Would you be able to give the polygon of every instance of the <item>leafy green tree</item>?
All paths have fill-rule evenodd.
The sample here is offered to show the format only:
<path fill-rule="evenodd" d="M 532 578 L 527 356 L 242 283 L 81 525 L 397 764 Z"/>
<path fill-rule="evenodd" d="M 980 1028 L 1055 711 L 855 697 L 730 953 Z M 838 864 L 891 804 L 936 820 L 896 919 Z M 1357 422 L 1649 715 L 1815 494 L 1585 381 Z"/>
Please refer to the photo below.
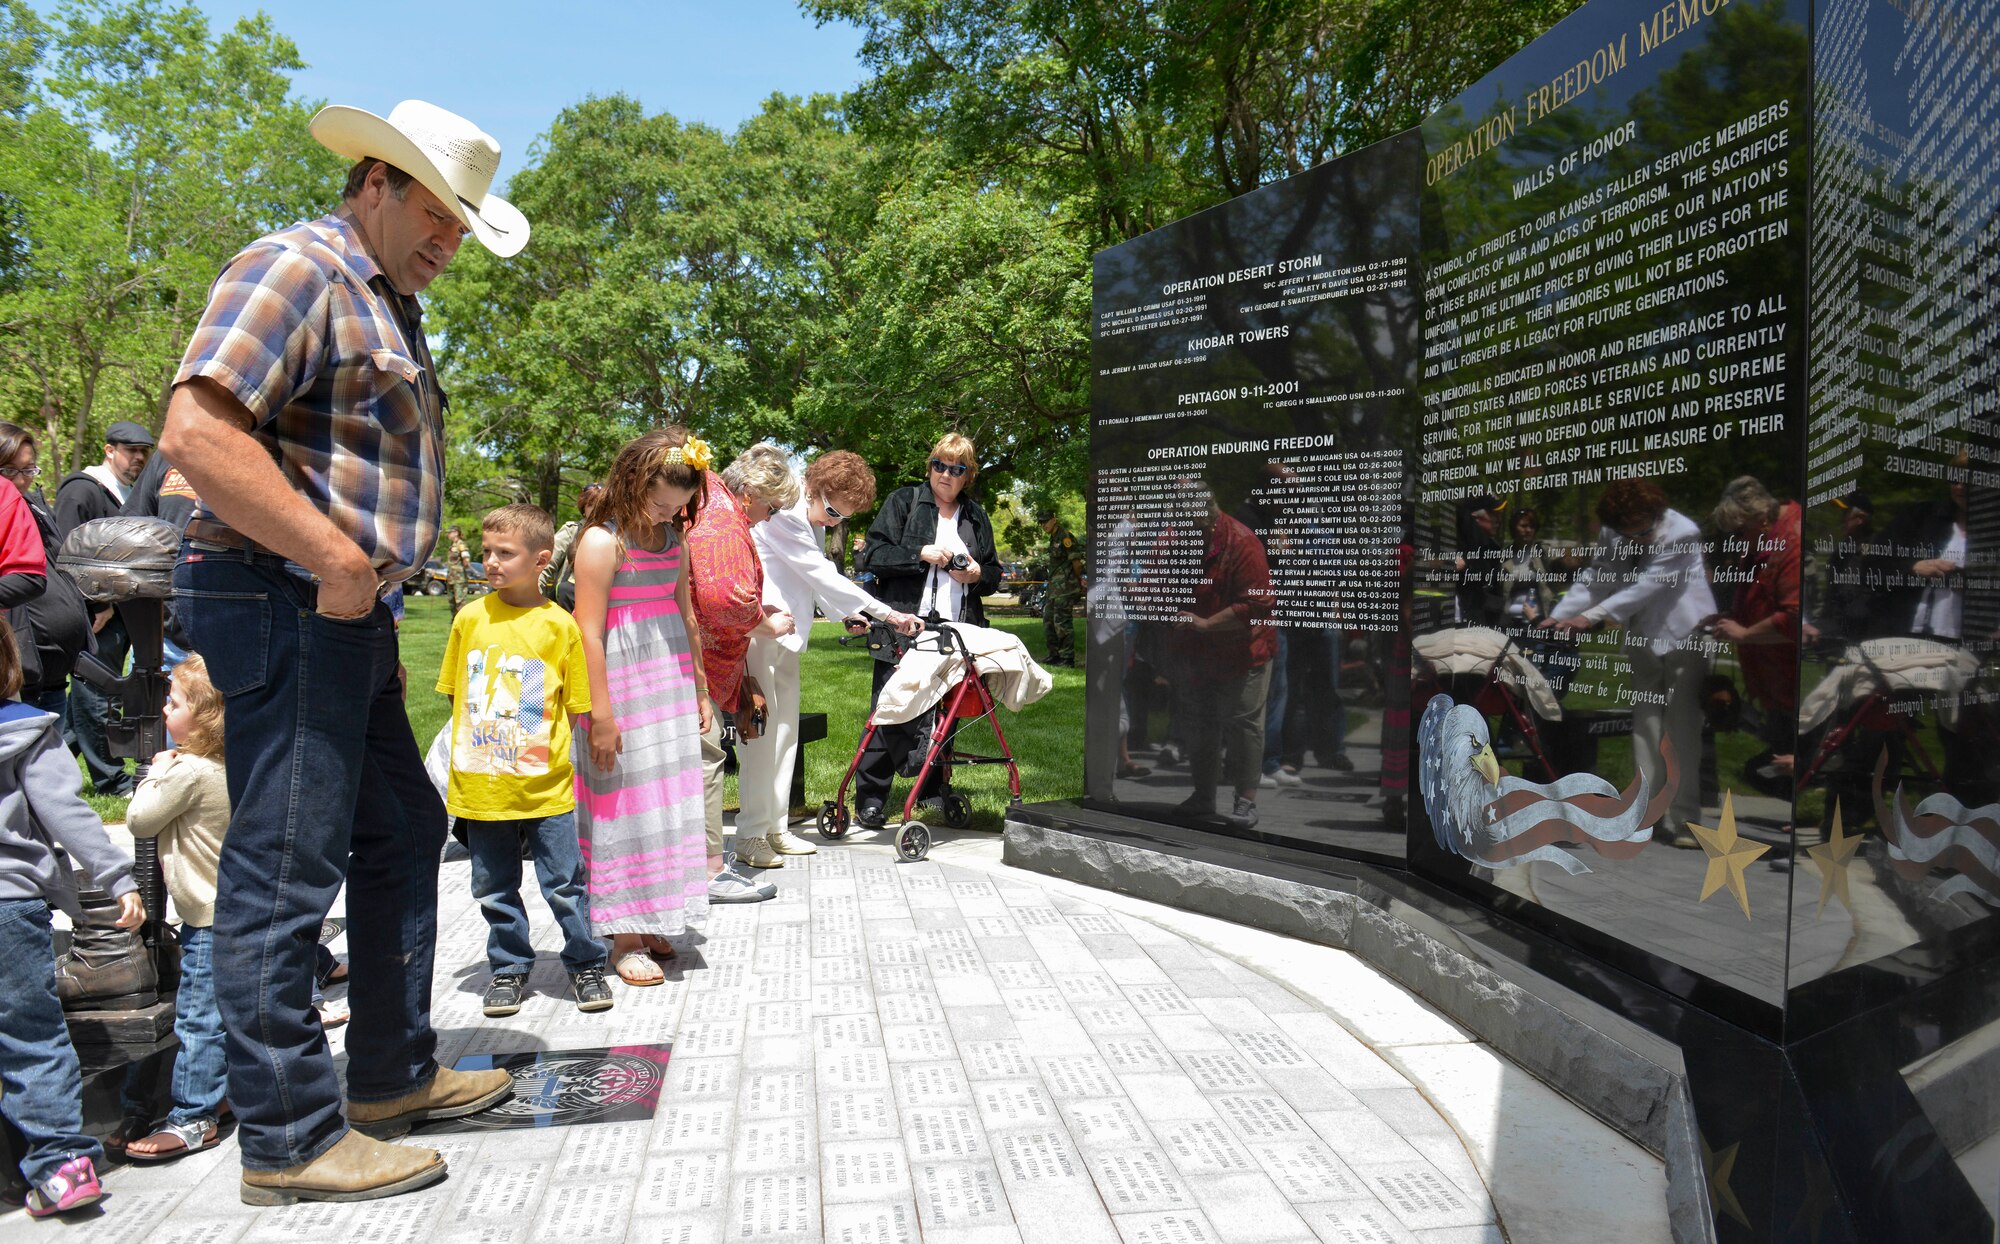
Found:
<path fill-rule="evenodd" d="M 14 289 L 0 294 L 0 356 L 33 384 L 52 445 L 68 439 L 72 467 L 88 457 L 92 428 L 119 416 L 157 423 L 179 358 L 221 265 L 243 244 L 279 225 L 325 212 L 336 201 L 340 161 L 311 140 L 306 127 L 316 105 L 293 97 L 288 74 L 304 67 L 295 47 L 259 15 L 217 35 L 197 7 L 167 8 L 153 0 L 64 5 L 44 30 L 10 9 L 5 47 L 35 46 L 38 73 L 10 79 L 20 93 L 15 122 L 0 132 L 0 197 L 27 246 Z"/>
<path fill-rule="evenodd" d="M 843 443 L 799 422 L 794 407 L 801 389 L 842 342 L 828 329 L 853 290 L 853 268 L 875 212 L 877 170 L 830 100 L 774 97 L 733 135 L 644 112 L 635 100 L 611 96 L 567 109 L 534 148 L 532 164 L 515 177 L 508 192 L 534 223 L 534 240 L 522 255 L 504 262 L 468 248 L 438 284 L 432 305 L 446 345 L 441 359 L 460 419 L 458 435 L 495 466 L 480 484 L 554 508 L 564 494 L 601 471 L 624 438 L 662 422 L 683 422 L 715 441 L 724 456 L 764 436 L 804 448 Z"/>
<path fill-rule="evenodd" d="M 938 141 L 954 164 L 986 177 L 1022 181 L 1071 206 L 1094 247 L 1109 245 L 1407 128 L 1578 5 L 1579 0 L 1044 0 L 801 0 L 818 20 L 851 20 L 865 31 L 863 56 L 876 75 L 855 93 L 854 107 L 866 128 L 910 142 Z"/>
<path fill-rule="evenodd" d="M 1014 190 L 974 184 L 964 173 L 939 168 L 888 194 L 853 270 L 852 301 L 832 324 L 844 347 L 823 357 L 799 399 L 801 423 L 824 432 L 829 442 L 858 448 L 891 480 L 908 476 L 945 430 L 969 435 L 979 447 L 989 493 L 1018 476 L 1037 481 L 1079 479 L 1087 451 L 1089 255 L 1076 231 Z"/>

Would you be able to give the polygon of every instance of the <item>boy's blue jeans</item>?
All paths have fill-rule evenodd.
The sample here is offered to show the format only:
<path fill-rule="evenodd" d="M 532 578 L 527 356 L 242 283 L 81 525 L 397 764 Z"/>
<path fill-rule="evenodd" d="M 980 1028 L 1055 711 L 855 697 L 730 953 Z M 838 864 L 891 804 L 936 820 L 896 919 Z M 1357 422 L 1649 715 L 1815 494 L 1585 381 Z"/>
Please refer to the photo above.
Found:
<path fill-rule="evenodd" d="M 309 1162 L 346 1134 L 340 1079 L 312 1001 L 319 931 L 334 898 L 345 882 L 351 976 L 346 1099 L 357 1103 L 393 1100 L 427 1085 L 436 1072 L 435 1037 L 430 1020 L 438 864 L 447 818 L 411 732 L 398 675 L 398 643 L 386 605 L 355 621 L 319 616 L 313 583 L 273 555 L 188 542 L 175 569 L 176 609 L 226 704 L 225 753 L 233 815 L 220 860 L 213 947 L 215 988 L 226 1031 L 229 1091 L 246 1169 L 275 1170 Z"/>
<path fill-rule="evenodd" d="M 53 1177 L 64 1163 L 80 1155 L 102 1163 L 101 1143 L 82 1133 L 80 1064 L 72 1046 L 57 993 L 50 914 L 44 900 L 0 900 L 0 1059 L 0 1113 L 21 1132 L 28 1149 L 20 1170 L 32 1185 Z"/>
<path fill-rule="evenodd" d="M 605 948 L 591 932 L 586 879 L 573 811 L 553 816 L 499 821 L 461 819 L 471 857 L 473 892 L 489 925 L 488 956 L 493 975 L 528 973 L 534 961 L 529 922 L 520 893 L 522 875 L 521 842 L 526 837 L 543 894 L 564 936 L 563 963 L 570 972 L 606 963 Z"/>

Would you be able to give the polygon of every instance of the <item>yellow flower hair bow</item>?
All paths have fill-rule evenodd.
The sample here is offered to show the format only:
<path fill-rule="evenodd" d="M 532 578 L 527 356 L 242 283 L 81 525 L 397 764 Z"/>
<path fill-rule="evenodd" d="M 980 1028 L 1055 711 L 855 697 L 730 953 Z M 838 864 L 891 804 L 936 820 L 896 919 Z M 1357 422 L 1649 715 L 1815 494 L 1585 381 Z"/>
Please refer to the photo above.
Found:
<path fill-rule="evenodd" d="M 662 460 L 668 464 L 683 464 L 697 471 L 709 469 L 712 459 L 711 449 L 707 443 L 690 434 L 684 445 L 666 450 Z"/>

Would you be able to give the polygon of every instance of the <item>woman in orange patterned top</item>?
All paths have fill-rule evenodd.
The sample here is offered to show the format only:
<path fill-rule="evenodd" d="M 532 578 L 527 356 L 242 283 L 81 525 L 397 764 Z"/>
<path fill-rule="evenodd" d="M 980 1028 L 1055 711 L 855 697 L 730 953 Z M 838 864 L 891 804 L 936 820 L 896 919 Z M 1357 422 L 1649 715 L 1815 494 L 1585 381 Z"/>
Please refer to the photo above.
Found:
<path fill-rule="evenodd" d="M 713 703 L 720 709 L 736 713 L 739 726 L 751 710 L 744 691 L 745 658 L 752 633 L 769 625 L 763 599 L 764 575 L 750 528 L 796 503 L 801 489 L 782 450 L 762 443 L 741 454 L 722 474 L 707 473 L 709 503 L 686 534 L 693 605 L 700 629 L 703 662 Z M 719 717 L 701 740 L 709 861 L 713 876 L 709 889 L 711 903 L 757 902 L 775 896 L 775 886 L 747 878 L 730 867 L 723 857 L 723 757 Z"/>

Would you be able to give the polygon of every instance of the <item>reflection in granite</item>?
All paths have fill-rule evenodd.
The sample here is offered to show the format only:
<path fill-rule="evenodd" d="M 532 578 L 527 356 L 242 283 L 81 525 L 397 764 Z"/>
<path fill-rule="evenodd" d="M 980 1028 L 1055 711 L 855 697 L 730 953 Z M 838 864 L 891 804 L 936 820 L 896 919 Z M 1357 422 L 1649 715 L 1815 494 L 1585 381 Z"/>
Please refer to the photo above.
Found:
<path fill-rule="evenodd" d="M 1718 1239 L 1988 1239 L 2000 1190 L 2000 1095 L 1990 1091 L 2000 949 L 2000 434 L 1993 293 L 2000 254 L 2000 0 L 1768 0 L 1640 11 L 1604 0 L 1582 7 L 1410 132 L 1103 252 L 1095 272 L 1088 808 L 1264 847 L 1389 862 L 1532 930 L 1517 952 L 1531 962 L 1550 938 L 1594 964 L 1590 991 L 1682 1045 Z M 1241 1059 L 1177 1044 L 1148 1123 L 1177 1108 L 1169 1076 L 1222 1099 Z M 1159 1034 L 1200 1032 L 1135 994 L 1130 1007 Z M 1089 1012 L 1056 983 L 1086 1025 L 1117 1032 L 1125 1013 Z M 1271 1127 L 1238 1098 L 1232 1127 Z M 1010 990 L 1011 1012 L 1030 1015 L 1041 999 Z M 1330 1230 L 1374 1231 L 1368 1210 Z M 1430 1201 L 1407 1188 L 1413 1229 Z"/>

